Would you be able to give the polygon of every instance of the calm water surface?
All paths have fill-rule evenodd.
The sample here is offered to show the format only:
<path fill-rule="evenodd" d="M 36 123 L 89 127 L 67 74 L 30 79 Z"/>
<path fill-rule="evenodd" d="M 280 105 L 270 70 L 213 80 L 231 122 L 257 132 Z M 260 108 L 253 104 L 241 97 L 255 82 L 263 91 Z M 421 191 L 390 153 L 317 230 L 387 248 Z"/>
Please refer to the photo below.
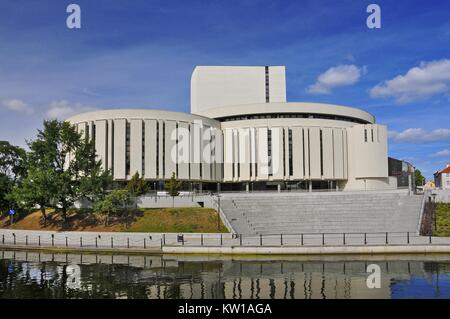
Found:
<path fill-rule="evenodd" d="M 255 299 L 266 298 L 287 299 L 320 298 L 450 298 L 450 255 L 424 256 L 332 257 L 321 258 L 291 257 L 230 258 L 208 257 L 145 256 L 74 254 L 48 254 L 50 253 L 0 251 L 0 298 L 206 298 L 228 298 L 232 299 L 249 298 Z M 368 289 L 366 285 L 366 269 L 368 264 L 378 264 L 381 268 L 381 289 Z"/>

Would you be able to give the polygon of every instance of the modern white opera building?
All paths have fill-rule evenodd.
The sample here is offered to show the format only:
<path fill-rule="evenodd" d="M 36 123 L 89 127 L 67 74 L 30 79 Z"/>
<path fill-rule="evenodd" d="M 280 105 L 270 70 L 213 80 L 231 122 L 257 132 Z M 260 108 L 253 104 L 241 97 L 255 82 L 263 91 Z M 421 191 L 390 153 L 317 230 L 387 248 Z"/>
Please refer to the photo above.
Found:
<path fill-rule="evenodd" d="M 163 187 L 163 181 L 171 177 L 173 173 L 188 187 L 214 190 L 218 187 L 224 190 L 305 189 L 332 189 L 349 190 L 393 188 L 394 181 L 388 175 L 387 130 L 385 126 L 376 124 L 374 116 L 362 109 L 328 104 L 286 102 L 285 66 L 252 67 L 222 66 L 199 66 L 194 69 L 191 80 L 191 114 L 149 109 L 110 109 L 79 114 L 68 119 L 85 137 L 94 139 L 98 157 L 102 160 L 103 168 L 111 171 L 115 181 L 126 181 L 136 172 L 153 182 L 155 188 Z"/>

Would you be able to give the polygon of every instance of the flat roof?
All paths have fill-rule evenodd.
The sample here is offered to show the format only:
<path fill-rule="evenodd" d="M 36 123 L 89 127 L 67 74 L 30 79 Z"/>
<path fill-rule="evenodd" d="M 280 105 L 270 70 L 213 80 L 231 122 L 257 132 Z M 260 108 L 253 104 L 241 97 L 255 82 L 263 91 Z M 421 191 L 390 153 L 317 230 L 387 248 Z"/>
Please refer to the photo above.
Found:
<path fill-rule="evenodd" d="M 261 103 L 238 105 L 230 105 L 198 111 L 197 114 L 203 116 L 214 119 L 219 119 L 236 116 L 271 114 L 277 113 L 281 114 L 286 113 L 297 113 L 320 114 L 346 117 L 358 119 L 370 123 L 375 123 L 375 116 L 364 110 L 352 107 L 329 104 L 318 103 L 298 102 L 275 102 L 271 103 Z"/>
<path fill-rule="evenodd" d="M 182 112 L 178 112 L 152 109 L 105 109 L 101 110 L 81 113 L 68 118 L 66 120 L 72 123 L 79 123 L 98 120 L 119 119 L 155 119 L 181 121 L 201 121 L 209 125 L 216 127 L 220 127 L 220 122 L 216 121 L 216 120 L 199 115 Z"/>

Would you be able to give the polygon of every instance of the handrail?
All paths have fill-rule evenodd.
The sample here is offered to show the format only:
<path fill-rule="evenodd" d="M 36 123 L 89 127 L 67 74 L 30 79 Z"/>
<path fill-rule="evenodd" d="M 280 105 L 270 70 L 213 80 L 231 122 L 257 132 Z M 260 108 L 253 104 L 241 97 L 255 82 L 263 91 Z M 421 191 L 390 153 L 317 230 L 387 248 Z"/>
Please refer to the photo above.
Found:
<path fill-rule="evenodd" d="M 422 227 L 424 220 L 423 222 L 424 215 L 425 203 L 428 191 L 429 190 L 424 190 L 424 193 L 422 198 L 421 207 L 420 213 L 418 226 L 417 231 L 417 235 L 421 235 L 420 234 Z"/>
<path fill-rule="evenodd" d="M 236 231 L 234 228 L 231 223 L 223 212 L 222 208 L 220 207 L 219 206 L 218 201 L 218 197 L 216 194 L 217 200 L 213 195 L 209 195 L 212 200 L 214 204 L 216 204 L 218 214 L 224 223 L 224 224 L 228 230 L 228 231 L 234 235 L 238 233 Z"/>

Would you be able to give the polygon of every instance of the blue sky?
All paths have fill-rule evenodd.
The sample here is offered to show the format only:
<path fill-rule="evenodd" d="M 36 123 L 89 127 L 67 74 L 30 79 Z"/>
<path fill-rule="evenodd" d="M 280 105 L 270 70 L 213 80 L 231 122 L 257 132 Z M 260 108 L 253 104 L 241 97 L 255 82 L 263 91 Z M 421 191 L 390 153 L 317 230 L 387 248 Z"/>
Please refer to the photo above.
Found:
<path fill-rule="evenodd" d="M 379 123 L 387 125 L 390 132 L 389 152 L 391 156 L 408 160 L 424 172 L 427 177 L 450 161 L 450 3 L 446 1 L 314 1 L 214 0 L 204 1 L 100 0 L 44 1 L 0 0 L 0 138 L 19 145 L 34 137 L 44 118 L 55 117 L 61 118 L 83 111 L 106 108 L 155 108 L 189 112 L 189 78 L 195 65 L 287 65 L 287 97 L 289 101 L 324 102 L 360 107 L 375 115 Z M 366 6 L 375 2 L 381 6 L 382 29 L 368 29 L 366 25 Z M 77 30 L 66 28 L 66 8 L 71 2 L 81 6 L 82 28 Z"/>

